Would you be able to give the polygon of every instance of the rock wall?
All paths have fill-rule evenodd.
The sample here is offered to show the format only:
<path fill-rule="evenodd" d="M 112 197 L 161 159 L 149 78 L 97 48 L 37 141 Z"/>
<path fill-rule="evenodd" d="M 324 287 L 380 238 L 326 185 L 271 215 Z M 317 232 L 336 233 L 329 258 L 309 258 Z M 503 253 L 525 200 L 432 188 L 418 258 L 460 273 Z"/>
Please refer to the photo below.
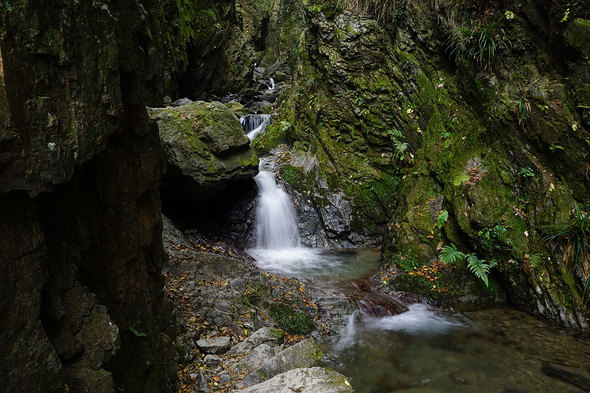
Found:
<path fill-rule="evenodd" d="M 286 141 L 291 147 L 281 173 L 306 215 L 326 230 L 326 217 L 345 216 L 341 230 L 327 231 L 327 245 L 372 245 L 384 234 L 384 264 L 378 280 L 391 290 L 402 289 L 436 299 L 464 299 L 465 286 L 453 282 L 456 275 L 469 279 L 468 269 L 447 266 L 439 284 L 433 286 L 430 275 L 442 246 L 452 244 L 483 259 L 498 261 L 490 288 L 473 278 L 470 291 L 478 293 L 472 300 L 495 297 L 503 287 L 510 301 L 522 309 L 573 327 L 587 327 L 588 315 L 580 294 L 590 271 L 583 263 L 574 267 L 568 260 L 566 239 L 560 245 L 545 239 L 575 214 L 575 201 L 582 212 L 589 210 L 587 158 L 589 153 L 589 69 L 586 37 L 588 9 L 581 3 L 569 8 L 553 2 L 524 2 L 515 6 L 497 2 L 465 2 L 459 7 L 449 2 L 400 2 L 389 20 L 379 20 L 366 13 L 356 14 L 341 7 L 343 3 L 310 1 L 295 6 L 304 28 L 294 52 L 293 86 L 282 95 L 278 119 L 255 144 L 262 151 L 270 151 Z"/>
<path fill-rule="evenodd" d="M 161 104 L 163 94 L 170 94 L 175 74 L 182 66 L 186 44 L 176 22 L 179 14 L 175 2 L 160 1 L 140 2 L 58 2 L 22 1 L 0 6 L 2 25 L 0 29 L 0 111 L 0 263 L 0 380 L 5 390 L 13 392 L 91 391 L 114 392 L 116 387 L 129 391 L 155 392 L 172 391 L 175 377 L 174 349 L 169 335 L 174 334 L 171 310 L 163 296 L 161 270 L 165 257 L 162 247 L 158 181 L 165 167 L 156 125 L 149 120 L 144 106 Z M 178 45 L 176 49 L 168 46 L 172 38 Z"/>

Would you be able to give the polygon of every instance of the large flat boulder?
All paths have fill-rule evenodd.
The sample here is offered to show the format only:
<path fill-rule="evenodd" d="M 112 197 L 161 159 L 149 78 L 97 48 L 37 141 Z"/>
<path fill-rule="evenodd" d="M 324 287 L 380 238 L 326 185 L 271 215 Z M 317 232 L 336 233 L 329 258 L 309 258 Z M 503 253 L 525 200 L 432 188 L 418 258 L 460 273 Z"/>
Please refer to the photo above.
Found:
<path fill-rule="evenodd" d="M 305 393 L 315 393 L 319 392 L 326 393 L 352 393 L 353 390 L 348 380 L 342 375 L 334 371 L 324 368 L 315 367 L 311 368 L 302 368 L 294 369 L 278 375 L 264 382 L 239 391 L 239 393 L 266 393 L 270 392 L 277 393 L 290 393 L 294 392 Z"/>

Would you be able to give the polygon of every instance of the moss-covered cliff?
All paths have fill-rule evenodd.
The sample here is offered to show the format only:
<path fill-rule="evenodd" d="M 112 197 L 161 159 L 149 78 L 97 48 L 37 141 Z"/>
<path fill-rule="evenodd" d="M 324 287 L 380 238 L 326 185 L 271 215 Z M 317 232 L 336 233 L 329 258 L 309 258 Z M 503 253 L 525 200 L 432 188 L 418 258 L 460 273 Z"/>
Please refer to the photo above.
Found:
<path fill-rule="evenodd" d="M 291 2 L 301 17 L 302 34 L 294 51 L 293 85 L 283 96 L 278 119 L 256 143 L 265 151 L 282 142 L 290 142 L 293 157 L 307 156 L 306 160 L 296 159 L 281 172 L 303 204 L 310 203 L 323 219 L 331 214 L 323 206 L 336 205 L 326 195 L 340 194 L 349 212 L 350 228 L 331 237 L 343 244 L 372 244 L 384 233 L 384 264 L 379 278 L 390 287 L 420 293 L 432 298 L 449 300 L 462 298 L 464 288 L 444 279 L 455 276 L 470 277 L 466 267 L 430 266 L 441 273 L 436 279 L 424 272 L 445 245 L 455 244 L 461 251 L 475 253 L 480 260 L 499 261 L 491 271 L 493 279 L 489 289 L 474 278 L 471 288 L 481 300 L 495 297 L 494 288 L 504 287 L 510 301 L 523 309 L 570 326 L 588 326 L 588 314 L 581 295 L 590 270 L 587 261 L 572 262 L 566 237 L 559 243 L 546 239 L 576 213 L 575 201 L 581 212 L 588 210 L 590 127 L 590 80 L 587 41 L 588 11 L 585 3 L 531 2 L 512 3 L 430 2 L 399 2 L 388 18 L 379 20 L 373 15 L 348 9 L 345 2 Z"/>

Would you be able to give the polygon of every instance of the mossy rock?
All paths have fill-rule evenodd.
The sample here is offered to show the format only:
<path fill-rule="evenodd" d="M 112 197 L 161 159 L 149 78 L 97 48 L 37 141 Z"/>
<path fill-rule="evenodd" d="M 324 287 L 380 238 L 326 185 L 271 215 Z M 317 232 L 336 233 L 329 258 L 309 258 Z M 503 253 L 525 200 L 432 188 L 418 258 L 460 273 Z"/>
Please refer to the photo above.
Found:
<path fill-rule="evenodd" d="M 273 303 L 268 303 L 264 306 L 268 311 L 273 321 L 284 331 L 294 334 L 307 334 L 316 328 L 310 315 L 299 311 L 293 307 L 284 303 L 275 302 Z"/>
<path fill-rule="evenodd" d="M 566 33 L 566 37 L 568 42 L 571 46 L 585 54 L 586 56 L 590 56 L 590 20 L 578 18 L 571 22 Z"/>

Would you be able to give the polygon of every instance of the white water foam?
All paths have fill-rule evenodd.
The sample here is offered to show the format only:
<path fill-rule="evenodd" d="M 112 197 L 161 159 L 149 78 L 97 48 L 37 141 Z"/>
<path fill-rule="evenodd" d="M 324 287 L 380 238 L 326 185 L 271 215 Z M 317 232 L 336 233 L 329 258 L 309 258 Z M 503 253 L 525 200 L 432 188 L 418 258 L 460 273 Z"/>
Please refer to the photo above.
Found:
<path fill-rule="evenodd" d="M 455 329 L 465 328 L 469 322 L 464 318 L 456 314 L 449 314 L 424 304 L 417 303 L 409 306 L 409 311 L 398 315 L 381 318 L 377 318 L 366 321 L 369 328 L 396 331 L 412 334 L 433 335 L 445 333 Z"/>
<path fill-rule="evenodd" d="M 348 318 L 347 324 L 342 331 L 341 337 L 334 347 L 334 350 L 338 352 L 350 347 L 352 347 L 355 343 L 355 339 L 357 331 L 356 326 L 356 320 L 358 316 L 358 311 L 354 311 Z"/>

